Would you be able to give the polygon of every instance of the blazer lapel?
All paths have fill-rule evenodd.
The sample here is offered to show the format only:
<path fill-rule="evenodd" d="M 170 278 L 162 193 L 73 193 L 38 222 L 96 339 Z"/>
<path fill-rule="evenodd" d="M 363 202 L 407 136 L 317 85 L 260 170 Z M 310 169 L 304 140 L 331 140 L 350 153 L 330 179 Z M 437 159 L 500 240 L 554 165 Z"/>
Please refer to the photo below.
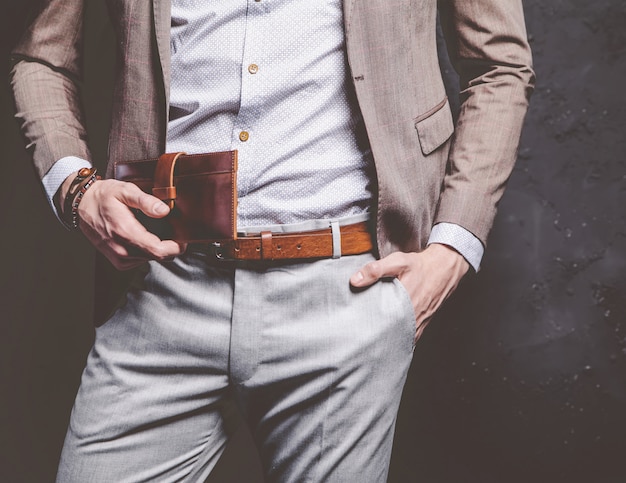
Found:
<path fill-rule="evenodd" d="M 343 18 L 344 30 L 347 32 L 350 26 L 350 22 L 352 21 L 352 6 L 356 0 L 343 0 Z"/>
<path fill-rule="evenodd" d="M 170 0 L 153 0 L 153 10 L 156 38 L 156 42 L 162 71 L 163 81 L 165 89 L 166 102 L 169 106 L 170 70 L 171 65 L 170 58 L 170 39 L 171 17 L 171 4 Z"/>
<path fill-rule="evenodd" d="M 343 0 L 344 27 L 344 30 L 347 32 L 349 29 L 350 23 L 352 19 L 353 3 L 357 0 Z"/>

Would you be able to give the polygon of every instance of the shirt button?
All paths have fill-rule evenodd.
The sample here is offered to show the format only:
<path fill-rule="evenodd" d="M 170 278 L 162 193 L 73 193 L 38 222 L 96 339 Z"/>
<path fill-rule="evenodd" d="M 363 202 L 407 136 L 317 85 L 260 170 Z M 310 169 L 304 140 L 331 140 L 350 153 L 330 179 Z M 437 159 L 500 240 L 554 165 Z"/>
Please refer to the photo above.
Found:
<path fill-rule="evenodd" d="M 246 131 L 241 131 L 239 135 L 239 137 L 240 141 L 245 142 L 249 139 L 249 133 Z"/>
<path fill-rule="evenodd" d="M 255 74 L 258 72 L 259 68 L 257 64 L 251 64 L 248 66 L 248 70 L 250 74 Z"/>

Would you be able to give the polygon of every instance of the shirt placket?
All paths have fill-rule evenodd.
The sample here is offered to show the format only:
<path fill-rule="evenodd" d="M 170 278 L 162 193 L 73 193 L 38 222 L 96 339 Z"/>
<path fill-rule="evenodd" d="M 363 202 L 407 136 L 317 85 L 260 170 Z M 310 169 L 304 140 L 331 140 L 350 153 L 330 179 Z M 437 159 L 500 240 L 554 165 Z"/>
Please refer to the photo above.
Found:
<path fill-rule="evenodd" d="M 255 167 L 254 154 L 257 143 L 258 130 L 260 85 L 263 77 L 262 50 L 264 44 L 261 37 L 263 17 L 268 14 L 266 8 L 268 0 L 247 0 L 246 23 L 241 66 L 241 90 L 239 111 L 234 123 L 231 139 L 231 149 L 237 149 L 239 157 L 239 176 L 240 182 L 238 188 L 239 196 L 238 215 L 240 226 L 246 222 L 246 196 L 252 188 Z"/>

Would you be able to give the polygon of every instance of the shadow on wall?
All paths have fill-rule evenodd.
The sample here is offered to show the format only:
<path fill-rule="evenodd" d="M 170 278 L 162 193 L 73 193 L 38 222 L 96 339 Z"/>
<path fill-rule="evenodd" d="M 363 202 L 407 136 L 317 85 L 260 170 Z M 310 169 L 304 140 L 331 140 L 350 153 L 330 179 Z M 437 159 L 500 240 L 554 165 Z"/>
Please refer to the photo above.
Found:
<path fill-rule="evenodd" d="M 524 1 L 539 83 L 531 107 L 517 165 L 502 204 L 480 274 L 467 280 L 430 327 L 418 345 L 400 413 L 390 477 L 390 483 L 510 483 L 523 482 L 614 483 L 626 478 L 621 460 L 626 441 L 626 319 L 625 137 L 626 103 L 621 86 L 626 74 L 626 3 L 608 0 L 560 2 Z M 5 153 L 3 172 L 6 183 L 0 193 L 3 267 L 0 272 L 2 319 L 0 326 L 0 374 L 3 393 L 0 415 L 0 480 L 15 482 L 52 481 L 70 409 L 92 335 L 89 317 L 93 301 L 93 255 L 82 240 L 67 233 L 50 214 L 14 122 L 6 84 L 0 90 L 0 141 Z M 85 94 L 92 147 L 100 163 L 105 160 L 112 61 L 111 33 L 103 22 L 102 2 L 89 1 Z M 259 481 L 254 453 L 245 433 L 239 433 L 212 480 L 222 482 Z M 1 34 L 3 59 L 33 1 L 9 5 Z M 452 69 L 444 61 L 443 70 L 453 86 Z M 240 461 L 253 461 L 251 470 Z"/>

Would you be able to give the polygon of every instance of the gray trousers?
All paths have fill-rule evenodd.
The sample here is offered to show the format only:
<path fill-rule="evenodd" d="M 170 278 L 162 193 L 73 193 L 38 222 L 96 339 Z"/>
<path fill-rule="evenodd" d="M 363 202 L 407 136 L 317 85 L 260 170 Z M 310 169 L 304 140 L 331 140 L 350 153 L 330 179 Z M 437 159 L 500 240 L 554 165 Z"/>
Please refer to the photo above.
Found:
<path fill-rule="evenodd" d="M 71 416 L 57 478 L 58 482 L 202 482 L 213 468 L 225 446 L 229 434 L 224 419 L 225 401 L 235 400 L 255 439 L 268 482 L 382 482 L 386 480 L 397 411 L 413 350 L 415 327 L 413 307 L 398 279 L 386 279 L 365 290 L 356 291 L 349 286 L 349 276 L 374 257 L 369 254 L 303 263 L 274 263 L 216 267 L 203 252 L 190 252 L 168 263 L 152 263 L 131 288 L 124 303 L 97 332 Z"/>

